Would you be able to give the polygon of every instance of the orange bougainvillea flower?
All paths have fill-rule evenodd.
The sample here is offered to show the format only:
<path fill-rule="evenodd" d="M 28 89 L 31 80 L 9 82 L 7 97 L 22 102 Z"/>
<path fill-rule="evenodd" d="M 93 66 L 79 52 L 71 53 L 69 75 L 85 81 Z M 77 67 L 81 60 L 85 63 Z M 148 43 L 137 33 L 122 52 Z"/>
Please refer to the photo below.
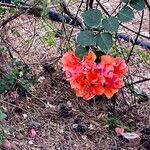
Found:
<path fill-rule="evenodd" d="M 108 64 L 107 66 L 106 64 L 103 70 L 103 75 L 108 78 L 112 78 L 114 73 L 114 67 L 113 66 Z"/>
<path fill-rule="evenodd" d="M 118 57 L 114 59 L 116 60 L 115 61 L 113 67 L 114 65 L 114 73 L 120 76 L 121 76 L 127 73 L 128 69 L 128 66 L 126 64 L 124 59 Z"/>
<path fill-rule="evenodd" d="M 118 89 L 108 88 L 106 87 L 104 91 L 105 96 L 109 99 L 116 93 L 118 92 Z"/>
<path fill-rule="evenodd" d="M 107 64 L 111 64 L 111 66 L 114 62 L 116 60 L 112 57 L 108 55 L 103 55 L 100 57 L 101 63 L 101 64 L 106 65 Z"/>
<path fill-rule="evenodd" d="M 76 76 L 71 80 L 70 81 L 71 87 L 74 89 L 82 89 L 84 85 L 87 85 L 88 83 L 88 81 L 86 80 L 84 75 L 82 74 L 78 74 L 80 75 Z"/>
<path fill-rule="evenodd" d="M 124 86 L 124 83 L 122 78 L 115 75 L 111 78 L 106 78 L 105 86 L 106 85 L 108 87 L 112 87 L 118 89 Z"/>
<path fill-rule="evenodd" d="M 96 96 L 97 95 L 95 95 L 89 90 L 87 90 L 83 96 L 84 100 L 89 100 Z"/>
<path fill-rule="evenodd" d="M 71 51 L 66 52 L 63 56 L 62 61 L 64 67 L 63 68 L 64 72 L 65 71 L 69 70 L 72 69 L 70 70 L 78 68 L 81 64 L 80 59 L 79 58 L 75 56 L 75 51 L 73 50 Z"/>
<path fill-rule="evenodd" d="M 119 77 L 114 75 L 112 78 L 106 78 L 105 89 L 104 93 L 109 100 L 116 92 L 118 92 L 118 89 L 122 88 L 124 85 L 123 79 Z"/>
<path fill-rule="evenodd" d="M 87 71 L 86 78 L 91 84 L 95 84 L 100 83 L 102 86 L 105 82 L 105 78 L 100 74 L 101 73 L 96 70 L 90 70 L 88 73 Z"/>
<path fill-rule="evenodd" d="M 96 55 L 91 50 L 86 57 L 85 55 L 82 60 L 75 56 L 75 51 L 73 50 L 64 54 L 62 61 L 63 65 L 63 69 L 66 73 L 67 80 L 70 82 L 71 88 L 73 88 L 76 94 L 76 96 L 81 97 L 86 100 L 89 100 L 97 95 L 100 95 L 105 94 L 105 96 L 109 99 L 121 88 L 124 86 L 123 75 L 127 73 L 128 69 L 124 59 L 118 57 L 116 58 L 106 55 L 101 56 L 100 59 L 100 63 L 96 64 L 95 61 L 96 59 Z"/>
<path fill-rule="evenodd" d="M 89 54 L 83 57 L 83 61 L 89 63 L 90 64 L 95 62 L 96 58 L 96 56 L 94 52 L 90 51 Z"/>

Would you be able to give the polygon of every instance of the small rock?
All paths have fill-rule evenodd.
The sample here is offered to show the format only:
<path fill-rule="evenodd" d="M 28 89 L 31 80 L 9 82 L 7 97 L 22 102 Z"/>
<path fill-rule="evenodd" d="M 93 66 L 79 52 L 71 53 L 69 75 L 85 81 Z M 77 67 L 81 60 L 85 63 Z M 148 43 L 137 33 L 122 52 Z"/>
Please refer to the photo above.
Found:
<path fill-rule="evenodd" d="M 125 132 L 127 133 L 121 133 L 121 135 L 125 141 L 129 143 L 129 146 L 138 146 L 140 143 L 141 138 L 140 137 L 138 134 L 131 132 L 133 133 L 129 133 Z"/>
<path fill-rule="evenodd" d="M 28 145 L 33 145 L 33 141 L 30 140 L 28 143 L 30 144 Z"/>
<path fill-rule="evenodd" d="M 33 128 L 33 129 L 38 130 L 41 124 L 35 121 L 31 121 L 30 123 L 29 121 L 28 127 L 29 125 L 29 130 Z"/>
<path fill-rule="evenodd" d="M 45 79 L 45 78 L 46 77 L 42 76 L 38 78 L 38 82 L 42 83 Z"/>
<path fill-rule="evenodd" d="M 27 114 L 22 114 L 24 119 L 28 118 L 27 117 Z"/>

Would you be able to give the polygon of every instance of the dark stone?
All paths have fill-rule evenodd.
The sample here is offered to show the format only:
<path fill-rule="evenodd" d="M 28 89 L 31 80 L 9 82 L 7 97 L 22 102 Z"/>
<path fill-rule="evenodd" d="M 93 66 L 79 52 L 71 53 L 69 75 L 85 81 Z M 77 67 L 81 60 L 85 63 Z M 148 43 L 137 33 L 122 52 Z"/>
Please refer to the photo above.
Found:
<path fill-rule="evenodd" d="M 146 128 L 145 128 L 140 132 L 147 135 L 150 135 L 150 127 Z"/>
<path fill-rule="evenodd" d="M 73 124 L 72 126 L 75 131 L 80 134 L 82 134 L 86 132 L 87 128 L 87 127 L 84 123 L 81 123 L 77 124 Z"/>
<path fill-rule="evenodd" d="M 71 117 L 71 109 L 66 106 L 67 105 L 61 104 L 60 104 L 58 108 L 59 108 L 59 116 L 65 118 L 69 117 L 70 115 Z"/>
<path fill-rule="evenodd" d="M 74 122 L 72 126 L 73 130 L 79 134 L 82 134 L 86 132 L 87 130 L 87 126 L 82 122 L 81 118 L 77 117 L 78 118 L 74 119 Z"/>
<path fill-rule="evenodd" d="M 150 150 L 150 139 L 141 139 L 140 143 L 146 150 Z"/>
<path fill-rule="evenodd" d="M 56 71 L 54 67 L 50 64 L 43 64 L 43 68 L 45 73 L 51 73 L 51 74 L 55 72 Z"/>

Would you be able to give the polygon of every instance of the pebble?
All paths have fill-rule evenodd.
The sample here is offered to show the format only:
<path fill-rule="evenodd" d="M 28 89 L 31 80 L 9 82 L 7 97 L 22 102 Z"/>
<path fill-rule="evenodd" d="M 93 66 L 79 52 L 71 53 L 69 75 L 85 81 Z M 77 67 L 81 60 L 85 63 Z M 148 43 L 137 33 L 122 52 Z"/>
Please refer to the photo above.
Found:
<path fill-rule="evenodd" d="M 126 133 L 122 133 L 121 135 L 126 142 L 127 142 L 129 146 L 136 146 L 140 145 L 140 141 L 141 139 L 139 135 L 133 132 L 132 133 L 124 132 Z"/>

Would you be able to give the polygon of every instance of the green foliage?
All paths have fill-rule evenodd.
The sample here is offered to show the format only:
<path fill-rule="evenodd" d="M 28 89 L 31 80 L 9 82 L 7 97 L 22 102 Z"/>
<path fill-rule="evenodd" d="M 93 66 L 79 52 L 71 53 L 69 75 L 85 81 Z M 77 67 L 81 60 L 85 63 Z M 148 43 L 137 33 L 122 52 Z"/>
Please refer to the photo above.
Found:
<path fill-rule="evenodd" d="M 6 131 L 4 127 L 1 125 L 0 126 L 0 143 L 1 145 L 3 141 L 6 137 L 8 132 L 4 132 Z M 7 116 L 1 109 L 0 107 L 0 121 L 3 121 Z"/>
<path fill-rule="evenodd" d="M 5 47 L 1 47 L 0 49 L 0 53 L 3 52 L 7 51 L 7 49 Z"/>
<path fill-rule="evenodd" d="M 150 55 L 147 51 L 137 50 L 134 52 L 139 55 L 139 58 L 140 56 L 142 60 L 146 61 L 150 60 Z"/>
<path fill-rule="evenodd" d="M 82 31 L 78 34 L 77 41 L 80 45 L 85 46 L 93 45 L 94 43 L 94 33 L 90 31 Z"/>
<path fill-rule="evenodd" d="M 16 90 L 16 88 L 18 92 L 25 92 L 31 85 L 35 83 L 35 77 L 29 74 L 30 72 L 29 66 L 26 64 L 25 64 L 22 62 L 15 59 L 12 59 L 12 62 L 9 64 L 7 64 L 6 69 L 6 75 L 2 78 L 0 78 L 0 93 L 4 94 L 2 93 L 7 92 L 11 92 L 12 90 Z"/>
<path fill-rule="evenodd" d="M 107 123 L 105 124 L 111 128 L 114 128 L 118 126 L 120 124 L 118 119 L 114 117 L 110 117 L 108 118 L 107 118 L 105 123 Z"/>
<path fill-rule="evenodd" d="M 46 35 L 42 37 L 42 41 L 46 43 L 47 44 L 49 45 L 47 46 L 56 46 L 56 42 L 54 38 L 54 35 L 50 34 L 49 34 L 47 35 Z"/>
<path fill-rule="evenodd" d="M 125 3 L 129 2 L 129 0 L 120 0 Z"/>
<path fill-rule="evenodd" d="M 18 5 L 22 4 L 22 1 L 20 0 L 11 0 L 11 4 L 12 2 L 13 4 Z"/>
<path fill-rule="evenodd" d="M 112 35 L 110 33 L 104 32 L 100 34 L 96 37 L 96 43 L 101 49 L 102 50 L 107 52 L 107 50 L 109 50 L 112 46 L 113 42 L 112 39 Z"/>
<path fill-rule="evenodd" d="M 108 18 L 103 20 L 102 22 L 102 26 L 103 26 L 105 31 L 112 32 L 117 32 L 119 27 L 119 23 L 117 18 L 115 17 L 110 17 Z"/>
<path fill-rule="evenodd" d="M 5 113 L 4 114 L 0 108 L 0 121 L 4 120 L 7 116 Z"/>
<path fill-rule="evenodd" d="M 5 14 L 6 10 L 4 9 L 6 8 L 0 7 L 0 15 L 1 15 Z"/>
<path fill-rule="evenodd" d="M 0 125 L 0 146 L 3 142 L 5 138 L 6 139 L 10 134 L 10 128 L 6 126 Z"/>
<path fill-rule="evenodd" d="M 134 15 L 133 10 L 129 7 L 125 7 L 123 8 L 119 11 L 118 18 L 121 22 L 127 22 L 131 21 L 134 17 Z"/>
<path fill-rule="evenodd" d="M 102 14 L 101 13 L 98 9 L 90 9 L 86 11 L 82 14 L 84 21 L 85 24 L 90 27 L 95 27 L 99 26 L 99 25 L 101 21 Z"/>
<path fill-rule="evenodd" d="M 145 7 L 145 1 L 143 0 L 131 0 L 130 2 L 130 6 L 135 9 L 139 11 L 144 9 Z"/>
<path fill-rule="evenodd" d="M 101 48 L 98 51 L 100 54 L 102 51 L 106 53 L 108 50 L 112 48 L 112 52 L 113 51 L 115 51 L 116 55 L 121 55 L 116 53 L 118 53 L 118 52 L 114 50 L 113 44 L 113 38 L 115 38 L 115 33 L 117 33 L 120 23 L 121 22 L 129 22 L 133 20 L 134 16 L 133 8 L 137 10 L 141 10 L 145 8 L 145 4 L 144 0 L 121 0 L 122 2 L 127 3 L 127 7 L 126 5 L 118 12 L 116 16 L 108 16 L 110 17 L 102 16 L 102 15 L 100 11 L 96 9 L 93 9 L 85 10 L 82 15 L 84 23 L 85 23 L 85 28 L 78 34 L 77 39 L 77 45 L 82 46 L 77 50 L 76 55 L 80 58 L 82 58 L 86 52 L 83 47 L 88 46 L 92 48 L 94 46 Z M 127 56 L 127 52 L 125 55 Z"/>
<path fill-rule="evenodd" d="M 88 50 L 85 50 L 87 49 L 81 46 L 77 46 L 75 51 L 75 55 L 81 59 L 84 58 L 82 57 L 88 54 Z"/>

